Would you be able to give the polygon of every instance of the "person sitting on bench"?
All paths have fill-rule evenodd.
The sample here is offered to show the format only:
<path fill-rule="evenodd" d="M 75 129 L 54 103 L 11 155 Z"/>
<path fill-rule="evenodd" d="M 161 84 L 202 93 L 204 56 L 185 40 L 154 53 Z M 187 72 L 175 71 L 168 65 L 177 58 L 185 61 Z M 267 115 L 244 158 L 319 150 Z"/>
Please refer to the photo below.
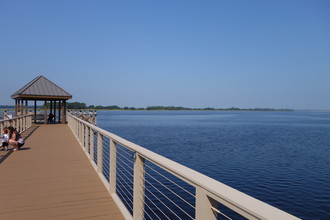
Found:
<path fill-rule="evenodd" d="M 49 113 L 48 118 L 48 123 L 53 123 L 54 117 L 55 116 L 51 113 Z"/>

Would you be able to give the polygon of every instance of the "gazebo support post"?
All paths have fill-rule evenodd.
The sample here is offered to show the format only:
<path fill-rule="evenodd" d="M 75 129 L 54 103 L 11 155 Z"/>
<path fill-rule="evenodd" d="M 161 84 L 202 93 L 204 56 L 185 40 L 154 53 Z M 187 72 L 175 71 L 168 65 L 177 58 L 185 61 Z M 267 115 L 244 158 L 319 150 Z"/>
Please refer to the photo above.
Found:
<path fill-rule="evenodd" d="M 56 123 L 56 100 L 54 100 L 54 112 L 53 110 L 54 118 L 54 123 Z"/>
<path fill-rule="evenodd" d="M 49 108 L 48 107 L 47 105 L 47 111 L 49 109 L 49 113 L 52 113 L 52 101 L 49 101 Z M 47 116 L 47 124 L 48 122 L 48 114 Z"/>
<path fill-rule="evenodd" d="M 20 108 L 21 115 L 24 115 L 24 100 L 21 100 L 21 106 L 20 104 L 21 110 Z"/>
<path fill-rule="evenodd" d="M 62 124 L 65 124 L 66 122 L 66 100 L 63 100 L 62 111 Z"/>
<path fill-rule="evenodd" d="M 28 113 L 28 100 L 25 100 L 25 108 L 26 106 L 25 111 L 26 116 Z"/>
<path fill-rule="evenodd" d="M 36 108 L 37 106 L 37 102 L 38 101 L 34 100 L 34 123 L 36 123 L 36 119 L 37 115 L 36 117 L 37 113 L 35 112 L 37 112 Z"/>
<path fill-rule="evenodd" d="M 58 113 L 58 123 L 62 122 L 61 121 L 61 109 L 62 107 L 61 102 L 63 101 L 59 100 L 59 104 Z"/>
<path fill-rule="evenodd" d="M 19 100 L 16 100 L 16 106 L 15 111 L 15 115 L 18 116 L 19 110 L 20 106 L 19 108 L 20 103 Z"/>
<path fill-rule="evenodd" d="M 47 124 L 47 102 L 45 99 L 44 106 L 44 124 Z"/>

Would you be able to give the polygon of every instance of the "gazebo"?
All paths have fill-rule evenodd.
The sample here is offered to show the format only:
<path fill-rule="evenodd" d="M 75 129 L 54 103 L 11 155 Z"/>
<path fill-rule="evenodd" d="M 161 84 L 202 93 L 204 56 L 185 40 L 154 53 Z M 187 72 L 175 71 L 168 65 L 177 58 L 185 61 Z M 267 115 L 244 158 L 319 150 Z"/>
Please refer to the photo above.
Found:
<path fill-rule="evenodd" d="M 47 111 L 49 106 L 49 114 L 53 115 L 54 121 L 52 122 L 66 123 L 66 101 L 72 98 L 72 95 L 67 92 L 43 76 L 38 76 L 30 82 L 13 94 L 11 96 L 12 99 L 15 99 L 15 115 L 18 116 L 24 114 L 28 114 L 28 101 L 34 101 L 34 121 L 36 124 L 37 118 L 37 101 L 44 101 L 44 114 L 41 116 L 45 124 L 47 123 Z"/>

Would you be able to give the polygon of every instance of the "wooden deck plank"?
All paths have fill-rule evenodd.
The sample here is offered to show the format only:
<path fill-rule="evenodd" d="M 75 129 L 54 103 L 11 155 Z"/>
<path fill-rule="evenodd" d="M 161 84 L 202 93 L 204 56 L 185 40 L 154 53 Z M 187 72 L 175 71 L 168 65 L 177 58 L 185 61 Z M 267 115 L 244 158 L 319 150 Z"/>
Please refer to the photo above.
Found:
<path fill-rule="evenodd" d="M 20 151 L 14 152 L 0 151 L 0 173 L 1 177 L 0 186 L 1 191 L 0 196 L 0 219 L 100 219 L 124 219 L 111 197 L 86 157 L 80 146 L 67 125 L 57 124 L 59 125 L 39 125 L 35 130 L 31 129 L 24 134 L 27 135 L 33 131 L 32 135 L 29 136 L 24 147 Z"/>

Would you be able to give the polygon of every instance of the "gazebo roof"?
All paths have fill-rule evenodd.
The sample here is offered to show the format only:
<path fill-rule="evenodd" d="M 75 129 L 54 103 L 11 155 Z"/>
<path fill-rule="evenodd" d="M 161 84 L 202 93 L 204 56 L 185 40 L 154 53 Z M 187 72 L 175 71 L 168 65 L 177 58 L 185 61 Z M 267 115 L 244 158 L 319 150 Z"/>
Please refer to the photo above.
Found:
<path fill-rule="evenodd" d="M 72 95 L 67 92 L 43 76 L 38 76 L 30 82 L 20 89 L 13 94 L 12 93 L 11 98 L 16 99 L 29 99 L 36 100 L 51 99 L 53 100 L 58 99 L 63 100 L 67 100 L 72 98 Z"/>

